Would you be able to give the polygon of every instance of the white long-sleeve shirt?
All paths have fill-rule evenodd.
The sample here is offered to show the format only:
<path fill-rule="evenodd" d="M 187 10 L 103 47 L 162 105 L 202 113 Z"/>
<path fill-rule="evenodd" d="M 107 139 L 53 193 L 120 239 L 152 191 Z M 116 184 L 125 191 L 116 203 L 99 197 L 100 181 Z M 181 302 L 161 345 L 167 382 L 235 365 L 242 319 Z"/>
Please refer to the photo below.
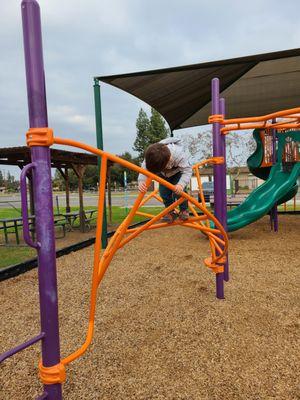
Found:
<path fill-rule="evenodd" d="M 168 178 L 180 172 L 182 173 L 181 177 L 178 183 L 184 188 L 189 184 L 192 174 L 192 167 L 188 157 L 181 145 L 181 139 L 172 137 L 165 139 L 161 140 L 159 143 L 165 144 L 169 148 L 171 155 L 170 159 L 166 167 L 160 174 Z M 146 176 L 139 173 L 138 180 L 139 182 L 146 181 Z M 146 169 L 146 164 L 144 160 L 141 166 L 142 168 Z"/>

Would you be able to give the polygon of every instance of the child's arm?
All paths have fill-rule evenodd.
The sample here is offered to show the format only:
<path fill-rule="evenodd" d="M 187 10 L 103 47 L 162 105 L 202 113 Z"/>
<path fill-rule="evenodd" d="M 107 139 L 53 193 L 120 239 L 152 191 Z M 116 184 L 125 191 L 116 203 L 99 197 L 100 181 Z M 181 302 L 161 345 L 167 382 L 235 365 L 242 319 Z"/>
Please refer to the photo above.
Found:
<path fill-rule="evenodd" d="M 189 184 L 192 174 L 192 167 L 189 160 L 185 155 L 180 161 L 178 165 L 179 168 L 182 174 L 180 179 L 177 184 L 178 186 L 179 184 L 182 188 L 183 189 Z"/>
<path fill-rule="evenodd" d="M 138 185 L 139 191 L 143 193 L 147 191 L 147 187 L 145 182 L 146 182 L 147 177 L 144 175 L 140 173 L 138 176 Z M 146 169 L 146 164 L 144 159 L 141 165 L 141 168 Z"/>

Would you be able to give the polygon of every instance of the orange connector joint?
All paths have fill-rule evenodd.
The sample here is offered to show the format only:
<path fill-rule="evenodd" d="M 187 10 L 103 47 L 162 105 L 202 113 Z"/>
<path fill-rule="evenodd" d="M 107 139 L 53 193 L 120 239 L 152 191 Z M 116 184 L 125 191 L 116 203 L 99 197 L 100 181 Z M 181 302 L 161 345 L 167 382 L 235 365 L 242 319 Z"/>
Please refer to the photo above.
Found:
<path fill-rule="evenodd" d="M 44 127 L 40 128 L 31 128 L 27 131 L 26 136 L 26 140 L 27 144 L 29 147 L 34 146 L 45 146 L 49 147 L 49 146 L 53 145 L 54 141 L 53 133 L 53 129 L 47 127 Z"/>
<path fill-rule="evenodd" d="M 224 119 L 224 115 L 220 114 L 216 114 L 212 115 L 208 117 L 208 121 L 210 124 L 213 123 L 223 123 Z"/>
<path fill-rule="evenodd" d="M 44 384 L 51 385 L 49 384 L 63 383 L 66 379 L 66 377 L 65 366 L 61 363 L 55 365 L 50 367 L 46 367 L 42 365 L 42 361 L 40 361 L 39 366 L 39 376 L 41 380 Z"/>
<path fill-rule="evenodd" d="M 217 165 L 224 164 L 224 157 L 213 157 L 212 159 L 212 163 Z"/>
<path fill-rule="evenodd" d="M 220 260 L 220 264 L 212 262 L 212 258 L 210 257 L 209 257 L 204 260 L 204 264 L 209 268 L 215 273 L 217 274 L 219 273 L 223 273 L 224 271 L 224 264 L 221 264 L 227 262 L 226 261 L 225 258 Z"/>

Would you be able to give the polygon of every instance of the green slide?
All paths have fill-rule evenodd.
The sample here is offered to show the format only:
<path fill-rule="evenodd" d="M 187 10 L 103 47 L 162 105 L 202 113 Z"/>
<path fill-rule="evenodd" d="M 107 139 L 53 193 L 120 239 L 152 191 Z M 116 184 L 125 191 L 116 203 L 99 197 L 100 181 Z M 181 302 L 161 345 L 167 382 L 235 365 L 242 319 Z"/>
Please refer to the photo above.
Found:
<path fill-rule="evenodd" d="M 249 169 L 253 174 L 266 181 L 252 192 L 241 205 L 227 213 L 227 223 L 229 232 L 237 230 L 259 219 L 270 211 L 275 204 L 280 204 L 287 201 L 295 196 L 298 189 L 297 180 L 300 173 L 300 162 L 294 163 L 290 165 L 284 165 L 281 161 L 286 139 L 289 138 L 294 141 L 300 142 L 300 131 L 293 131 L 277 134 L 278 140 L 277 158 L 279 161 L 271 167 L 261 167 L 263 156 L 263 150 L 262 143 L 260 139 L 259 132 L 256 130 L 252 133 L 257 144 L 257 148 L 247 161 Z"/>

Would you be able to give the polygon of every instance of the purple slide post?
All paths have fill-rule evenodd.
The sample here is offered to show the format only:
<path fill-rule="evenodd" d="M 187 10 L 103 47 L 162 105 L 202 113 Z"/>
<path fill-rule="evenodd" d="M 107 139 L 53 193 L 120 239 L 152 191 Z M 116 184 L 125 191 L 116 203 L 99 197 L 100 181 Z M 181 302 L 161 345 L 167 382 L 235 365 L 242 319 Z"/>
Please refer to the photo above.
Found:
<path fill-rule="evenodd" d="M 226 232 L 227 232 L 227 195 L 226 172 L 226 135 L 221 134 L 222 148 L 223 155 L 224 159 L 224 163 L 221 167 L 222 182 L 223 200 L 223 207 L 222 218 L 221 222 Z M 226 258 L 226 262 L 224 266 L 224 279 L 225 281 L 229 281 L 229 263 L 228 254 L 227 252 Z M 224 98 L 220 98 L 220 103 L 219 108 L 220 114 L 222 114 L 225 118 L 225 100 Z"/>
<path fill-rule="evenodd" d="M 45 367 L 54 366 L 60 362 L 59 326 L 58 321 L 58 308 L 56 264 L 52 193 L 50 153 L 49 147 L 33 146 L 31 150 L 31 159 L 36 166 L 33 170 L 34 192 L 36 227 L 36 236 L 41 248 L 37 249 L 40 305 L 41 332 L 44 332 L 45 336 L 42 340 L 42 360 Z M 46 95 L 42 43 L 40 11 L 38 3 L 34 0 L 23 0 L 21 5 L 22 13 L 24 48 L 26 73 L 29 119 L 30 127 L 48 127 Z M 49 385 L 44 385 L 44 396 L 49 400 L 62 400 L 62 394 L 61 383 Z"/>
<path fill-rule="evenodd" d="M 214 165 L 214 213 L 216 217 L 222 224 L 224 223 L 223 218 L 224 211 L 223 210 L 224 199 L 223 188 L 223 174 L 224 170 L 223 165 Z M 224 146 L 222 142 L 222 136 L 220 130 L 220 123 L 216 122 L 213 122 L 213 157 L 224 157 Z M 220 114 L 219 79 L 215 77 L 212 81 L 212 115 Z M 224 299 L 224 273 L 216 273 L 216 297 L 219 299 Z"/>
<path fill-rule="evenodd" d="M 273 219 L 274 229 L 275 232 L 278 232 L 278 209 L 277 202 L 273 207 L 272 212 L 271 210 L 271 215 Z M 276 129 L 272 129 L 272 147 L 273 145 L 272 151 L 273 149 L 272 156 L 273 156 L 272 159 L 273 165 L 275 165 L 277 161 L 276 152 Z M 271 122 L 276 123 L 276 119 L 275 119 Z"/>

